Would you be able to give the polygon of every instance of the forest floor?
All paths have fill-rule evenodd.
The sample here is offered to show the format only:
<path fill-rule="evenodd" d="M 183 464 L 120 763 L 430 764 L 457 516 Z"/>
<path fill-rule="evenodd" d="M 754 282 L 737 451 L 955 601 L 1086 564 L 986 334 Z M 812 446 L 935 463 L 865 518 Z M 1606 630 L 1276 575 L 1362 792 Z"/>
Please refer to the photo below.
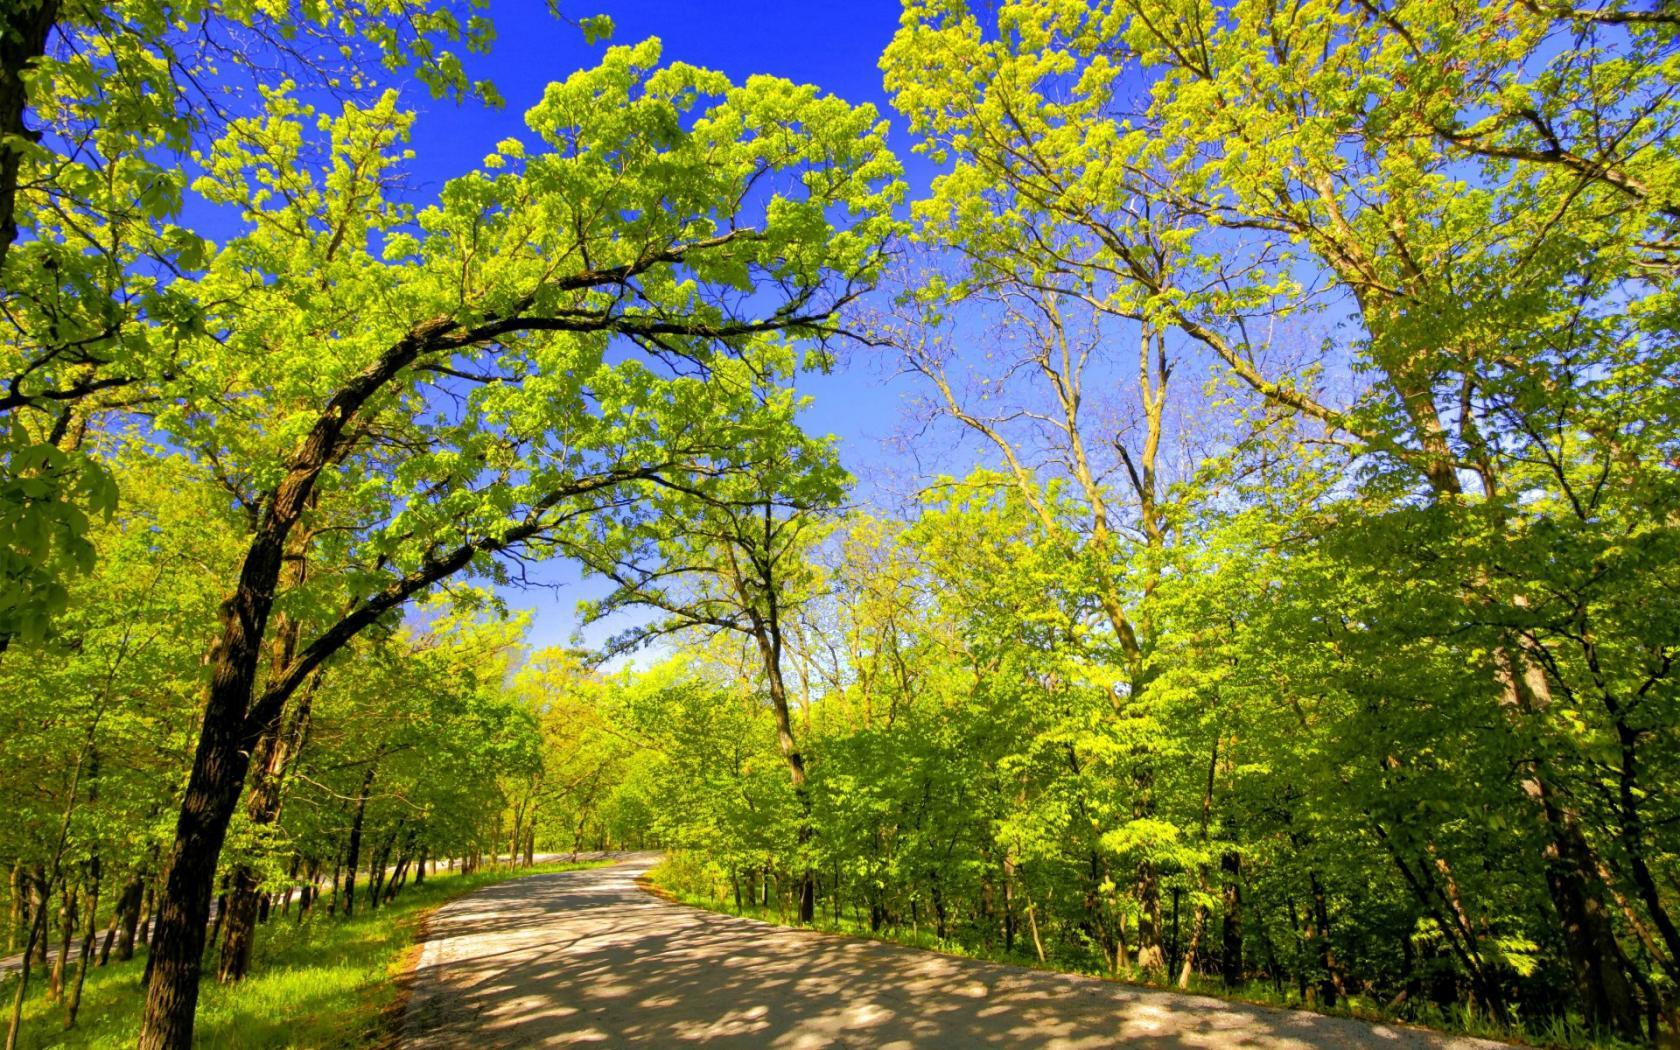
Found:
<path fill-rule="evenodd" d="M 641 853 L 611 867 L 524 878 L 486 888 L 444 906 L 429 921 L 399 1042 L 412 1050 L 580 1045 L 661 1047 L 679 1044 L 773 1048 L 1036 1047 L 1071 1050 L 1122 1045 L 1143 1048 L 1226 1047 L 1303 1050 L 1322 1048 L 1494 1048 L 1502 1044 L 1393 1025 L 1243 1004 L 961 958 L 884 943 L 783 927 L 674 904 L 643 891 L 636 880 L 658 857 Z"/>

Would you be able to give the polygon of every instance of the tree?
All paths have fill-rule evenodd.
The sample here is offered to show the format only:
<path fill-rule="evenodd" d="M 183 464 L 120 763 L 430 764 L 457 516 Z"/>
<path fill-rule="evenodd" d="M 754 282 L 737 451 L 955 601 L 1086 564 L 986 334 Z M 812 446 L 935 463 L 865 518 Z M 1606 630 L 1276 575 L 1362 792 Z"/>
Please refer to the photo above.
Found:
<path fill-rule="evenodd" d="M 314 114 L 287 94 L 271 93 L 267 116 L 230 125 L 198 186 L 212 200 L 245 201 L 250 232 L 221 250 L 195 288 L 204 310 L 207 349 L 241 397 L 232 406 L 267 405 L 278 414 L 256 431 L 190 405 L 164 422 L 251 489 L 252 533 L 212 656 L 205 720 L 167 867 L 142 1046 L 180 1046 L 188 1039 L 216 859 L 258 738 L 315 670 L 359 632 L 435 584 L 507 550 L 541 551 L 581 518 L 627 497 L 625 482 L 649 479 L 729 440 L 758 407 L 706 377 L 746 340 L 770 331 L 826 336 L 830 313 L 873 275 L 898 184 L 872 113 L 766 77 L 736 89 L 720 76 L 682 65 L 655 70 L 657 43 L 610 50 L 601 66 L 552 86 L 527 120 L 546 148 L 534 153 L 510 139 L 481 172 L 449 183 L 438 204 L 415 215 L 386 196 L 406 120 L 389 97 L 324 123 L 330 167 L 314 174 L 300 157 Z M 354 561 L 355 599 L 254 692 L 287 545 L 296 527 L 316 514 L 355 520 L 331 541 Z M 650 365 L 606 356 L 615 338 L 646 353 Z M 755 285 L 779 294 L 742 302 L 738 292 Z"/>
<path fill-rule="evenodd" d="M 471 5 L 464 17 L 448 5 L 412 0 L 387 5 L 229 4 L 218 2 L 19 0 L 0 15 L 0 415 L 0 580 L 0 651 L 15 636 L 39 637 L 65 605 L 67 580 L 91 567 L 88 515 L 109 514 L 115 495 L 110 476 L 82 444 L 90 424 L 100 414 L 159 400 L 194 396 L 190 344 L 202 318 L 188 287 L 210 251 L 205 236 L 182 218 L 192 159 L 231 123 L 261 114 L 263 91 L 295 80 L 347 101 L 377 97 L 371 70 L 409 70 L 432 94 L 474 95 L 495 102 L 494 87 L 467 79 L 458 50 L 484 50 L 493 35 L 489 21 Z"/>
<path fill-rule="evenodd" d="M 1489 8 L 1350 4 L 1283 12 L 1241 3 L 1229 10 L 1132 3 L 1012 4 L 1000 10 L 995 33 L 962 3 L 918 4 L 886 57 L 887 75 L 929 151 L 953 164 L 928 208 L 961 216 L 976 238 L 1016 236 L 1048 214 L 1071 233 L 1044 244 L 1025 236 L 1035 260 L 1079 292 L 1081 275 L 1093 271 L 1124 291 L 1125 310 L 1114 311 L 1106 285 L 1082 286 L 1092 308 L 1134 314 L 1201 347 L 1276 410 L 1309 418 L 1383 477 L 1377 487 L 1398 505 L 1421 498 L 1472 547 L 1486 538 L 1503 550 L 1467 577 L 1467 618 L 1507 625 L 1494 631 L 1500 657 L 1483 702 L 1516 748 L 1559 718 L 1556 697 L 1573 692 L 1557 647 L 1531 629 L 1539 592 L 1556 593 L 1544 559 L 1517 509 L 1539 485 L 1581 526 L 1598 519 L 1600 496 L 1581 497 L 1579 469 L 1633 492 L 1661 486 L 1641 464 L 1671 459 L 1670 440 L 1632 419 L 1646 417 L 1649 376 L 1672 368 L 1674 20 L 1665 12 L 1614 6 L 1595 12 L 1522 4 Z M 1575 973 L 1578 1000 L 1591 1022 L 1631 1036 L 1641 1028 L 1637 992 L 1610 895 L 1602 894 L 1603 847 L 1595 845 L 1563 769 L 1575 759 L 1523 764 L 1524 790 L 1542 835 L 1531 868 L 1545 871 L 1557 930 Z M 1357 383 L 1340 406 L 1312 368 L 1280 373 L 1272 333 L 1249 324 L 1258 311 L 1317 318 L 1330 328 L 1324 378 Z M 1668 909 L 1629 881 L 1625 899 L 1643 899 L 1639 927 Z M 1668 676 L 1666 657 L 1629 679 L 1651 689 Z M 1667 652 L 1656 634 L 1627 641 L 1634 650 Z M 1611 529 L 1623 533 L 1650 521 L 1651 505 Z M 1649 456 L 1626 458 L 1627 442 L 1655 441 Z M 1621 701 L 1599 702 L 1608 728 Z"/>
<path fill-rule="evenodd" d="M 89 538 L 102 554 L 93 571 L 71 581 L 70 603 L 53 638 L 17 641 L 0 670 L 5 699 L 0 705 L 0 788 L 12 816 L 0 837 L 0 851 L 25 878 L 12 888 L 14 909 L 35 898 L 21 947 L 46 947 L 48 901 L 80 897 L 91 930 L 98 882 L 121 885 L 123 952 L 132 952 L 141 894 L 152 873 L 161 832 L 156 818 L 175 803 L 174 786 L 189 753 L 203 654 L 218 597 L 214 583 L 237 559 L 237 536 L 203 473 L 183 457 L 137 441 L 111 441 L 108 463 L 130 494 L 111 522 L 96 524 Z M 8 1039 L 16 1040 L 28 973 L 17 987 Z"/>
<path fill-rule="evenodd" d="M 794 352 L 787 346 L 763 342 L 759 351 L 717 377 L 760 405 L 762 423 L 737 432 L 737 441 L 656 481 L 626 516 L 603 519 L 587 543 L 571 548 L 586 567 L 612 580 L 616 590 L 586 611 L 595 620 L 632 605 L 646 607 L 658 616 L 654 622 L 621 635 L 616 644 L 629 647 L 667 633 L 695 629 L 742 634 L 756 650 L 790 783 L 803 816 L 799 831 L 800 848 L 806 850 L 812 837 L 806 762 L 793 722 L 784 660 L 795 609 L 809 595 L 813 580 L 808 558 L 824 519 L 843 496 L 846 478 L 830 443 L 803 438 L 794 418 L 803 403 L 777 382 L 796 368 Z M 806 858 L 799 893 L 799 920 L 810 923 L 815 909 L 815 875 Z"/>

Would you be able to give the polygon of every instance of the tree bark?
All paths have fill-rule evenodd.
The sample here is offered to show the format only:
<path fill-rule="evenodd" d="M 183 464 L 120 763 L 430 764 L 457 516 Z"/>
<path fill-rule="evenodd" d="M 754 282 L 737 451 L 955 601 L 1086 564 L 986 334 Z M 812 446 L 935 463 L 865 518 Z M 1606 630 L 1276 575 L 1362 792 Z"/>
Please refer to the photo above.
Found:
<path fill-rule="evenodd" d="M 5 141 L 10 137 L 26 140 L 38 140 L 39 135 L 28 127 L 24 119 L 29 104 L 24 77 L 27 67 L 44 56 L 47 42 L 59 14 L 59 0 L 38 0 L 34 3 L 14 1 L 8 4 L 0 26 L 0 270 L 4 267 L 9 250 L 19 233 L 16 217 L 16 197 L 23 154 L 21 148 Z"/>
<path fill-rule="evenodd" d="M 1329 1007 L 1334 1005 L 1344 992 L 1340 969 L 1335 959 L 1330 937 L 1330 918 L 1328 912 L 1326 894 L 1316 872 L 1309 872 L 1309 887 L 1311 895 L 1313 922 L 1309 932 L 1316 946 L 1321 973 L 1318 988 L 1319 995 L 1324 1006 Z"/>

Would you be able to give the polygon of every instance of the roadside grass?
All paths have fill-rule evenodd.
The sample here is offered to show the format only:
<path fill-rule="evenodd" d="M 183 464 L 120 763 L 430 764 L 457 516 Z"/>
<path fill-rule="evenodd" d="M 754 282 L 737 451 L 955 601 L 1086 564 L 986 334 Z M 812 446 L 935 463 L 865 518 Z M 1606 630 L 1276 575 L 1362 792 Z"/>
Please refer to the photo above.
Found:
<path fill-rule="evenodd" d="M 407 886 L 392 903 L 342 922 L 319 911 L 299 925 L 293 915 L 275 916 L 259 927 L 250 977 L 227 987 L 210 978 L 201 985 L 194 1045 L 232 1050 L 354 1047 L 374 1044 L 388 1033 L 392 1013 L 403 992 L 402 976 L 413 963 L 411 949 L 424 919 L 447 901 L 490 884 L 531 875 L 604 866 L 608 861 L 542 863 L 529 868 L 483 870 L 468 877 L 447 871 L 428 875 L 424 884 Z M 138 1034 L 145 957 L 143 949 L 130 962 L 89 969 L 76 1028 L 63 1030 L 63 1005 L 46 1001 L 45 971 L 33 970 L 18 1047 L 23 1048 L 132 1048 Z M 0 982 L 0 997 L 9 1019 L 16 975 Z"/>
<path fill-rule="evenodd" d="M 1271 984 L 1255 981 L 1233 989 L 1197 973 L 1186 990 L 1135 968 L 1115 974 L 1092 959 L 1073 959 L 1051 955 L 1042 963 L 1032 954 L 1030 935 L 1021 936 L 1015 953 L 939 938 L 930 927 L 873 930 L 859 917 L 819 909 L 811 926 L 799 926 L 785 905 L 745 900 L 739 912 L 728 888 L 714 883 L 709 890 L 694 889 L 694 871 L 668 858 L 648 871 L 640 881 L 658 895 L 683 904 L 726 915 L 737 915 L 776 925 L 809 929 L 927 950 L 947 955 L 1059 973 L 1070 973 L 1154 989 L 1282 1009 L 1306 1011 L 1373 1022 L 1429 1028 L 1451 1034 L 1564 1050 L 1634 1050 L 1634 1044 L 1588 1032 L 1575 1018 L 1547 1018 L 1506 1026 L 1467 1010 L 1443 1011 L 1431 1006 L 1401 1017 L 1368 997 L 1349 995 L 1333 1008 L 1304 1004 L 1291 987 L 1279 993 Z"/>

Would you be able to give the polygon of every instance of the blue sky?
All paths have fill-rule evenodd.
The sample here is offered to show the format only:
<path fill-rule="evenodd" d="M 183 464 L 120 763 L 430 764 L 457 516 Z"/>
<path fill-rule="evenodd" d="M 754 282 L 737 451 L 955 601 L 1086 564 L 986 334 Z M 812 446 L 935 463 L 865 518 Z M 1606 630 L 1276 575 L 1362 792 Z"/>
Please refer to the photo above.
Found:
<path fill-rule="evenodd" d="M 913 194 L 925 190 L 933 171 L 910 153 L 908 140 L 883 91 L 877 60 L 898 26 L 899 0 L 868 0 L 780 3 L 762 0 L 562 0 L 568 19 L 606 13 L 616 23 L 612 43 L 627 44 L 658 36 L 665 61 L 681 61 L 719 70 L 740 81 L 757 72 L 813 84 L 852 103 L 872 102 L 892 125 L 891 143 L 905 163 Z M 419 114 L 413 131 L 415 199 L 426 200 L 449 178 L 477 166 L 499 140 L 526 132 L 522 116 L 549 83 L 595 63 L 606 44 L 587 45 L 577 27 L 551 17 L 543 0 L 503 0 L 490 6 L 499 39 L 489 54 L 469 60 L 470 74 L 493 80 L 507 105 L 500 110 L 427 98 L 418 89 L 405 93 Z M 892 376 L 891 363 L 866 350 L 855 350 L 832 375 L 806 377 L 799 385 L 815 399 L 806 419 L 810 430 L 839 437 L 843 459 L 859 480 L 859 499 L 889 500 L 903 489 L 915 467 L 889 448 L 889 439 L 900 426 L 912 384 Z M 535 611 L 531 640 L 536 646 L 567 643 L 575 626 L 574 603 L 597 588 L 579 584 L 574 568 L 556 563 L 545 573 L 560 590 L 507 591 L 509 605 Z M 610 630 L 589 631 L 589 641 L 600 641 Z"/>

